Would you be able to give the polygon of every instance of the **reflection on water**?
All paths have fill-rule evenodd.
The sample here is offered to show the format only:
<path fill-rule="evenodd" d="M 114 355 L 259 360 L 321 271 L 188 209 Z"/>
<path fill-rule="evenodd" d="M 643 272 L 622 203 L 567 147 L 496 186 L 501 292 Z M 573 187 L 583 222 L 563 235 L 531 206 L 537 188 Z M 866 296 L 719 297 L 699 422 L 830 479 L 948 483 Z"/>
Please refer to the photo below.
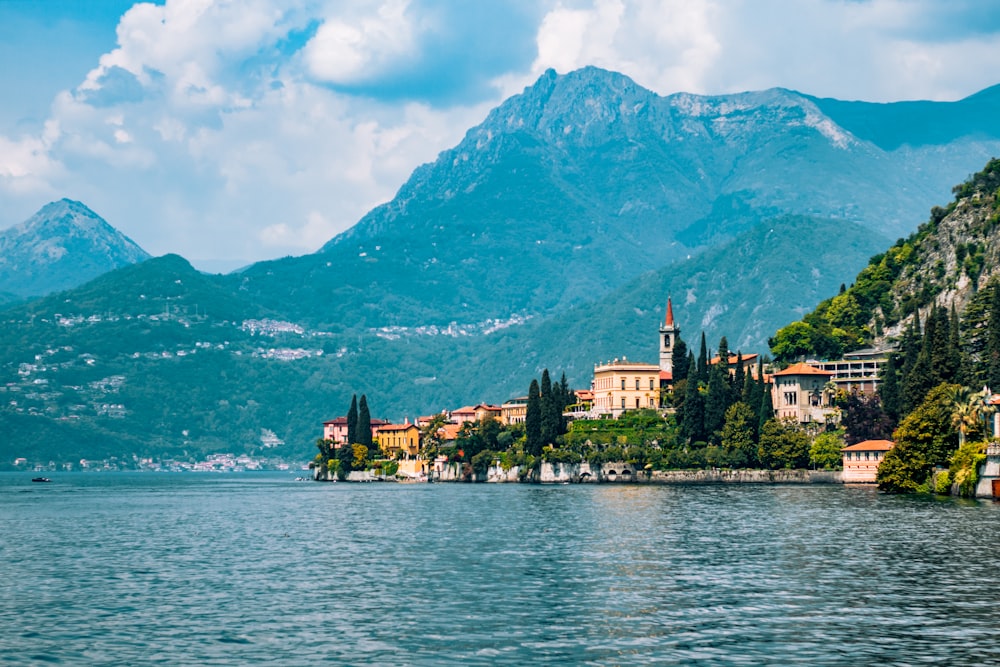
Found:
<path fill-rule="evenodd" d="M 64 474 L 48 485 L 32 485 L 28 476 L 0 474 L 0 662 L 15 664 L 301 664 L 322 659 L 338 664 L 670 664 L 697 665 L 784 664 L 998 664 L 1000 651 L 993 638 L 1000 600 L 989 581 L 1000 566 L 1000 505 L 880 496 L 873 489 L 835 486 L 595 486 L 320 484 L 296 482 L 283 474 L 206 475 Z"/>

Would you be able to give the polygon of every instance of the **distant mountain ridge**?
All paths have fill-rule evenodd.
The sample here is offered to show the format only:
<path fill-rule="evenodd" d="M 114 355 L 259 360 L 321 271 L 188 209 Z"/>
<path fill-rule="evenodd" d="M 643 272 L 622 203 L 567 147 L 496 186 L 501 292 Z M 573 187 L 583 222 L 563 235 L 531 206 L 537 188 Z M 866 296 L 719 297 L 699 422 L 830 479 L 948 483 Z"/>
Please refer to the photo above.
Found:
<path fill-rule="evenodd" d="M 365 326 L 413 326 L 548 315 L 618 289 L 640 274 L 729 239 L 767 219 L 787 214 L 854 221 L 890 239 L 907 233 L 952 186 L 1000 151 L 1000 123 L 987 120 L 1000 117 L 998 96 L 985 94 L 954 103 L 904 103 L 881 105 L 847 102 L 835 107 L 836 117 L 856 119 L 863 108 L 878 128 L 893 127 L 907 117 L 906 142 L 895 147 L 882 130 L 857 136 L 825 112 L 833 103 L 782 89 L 718 96 L 679 94 L 661 97 L 617 73 L 590 67 L 563 75 L 548 71 L 534 84 L 497 107 L 455 147 L 442 152 L 434 162 L 417 168 L 392 201 L 376 208 L 313 255 L 257 264 L 241 274 L 242 286 L 269 307 L 285 307 L 297 318 L 320 322 L 334 314 L 311 307 L 317 303 L 341 303 Z M 944 117 L 976 121 L 942 135 L 934 124 Z"/>
<path fill-rule="evenodd" d="M 38 296 L 80 285 L 111 270 L 148 259 L 150 255 L 82 203 L 67 198 L 47 204 L 22 224 L 0 231 L 0 292 L 7 292 L 18 297 Z"/>
<path fill-rule="evenodd" d="M 493 111 L 456 146 L 416 170 L 395 198 L 311 255 L 262 262 L 227 277 L 198 275 L 182 258 L 168 257 L 113 271 L 81 288 L 1 311 L 0 418 L 10 415 L 13 429 L 49 423 L 49 434 L 78 431 L 98 449 L 114 433 L 153 452 L 256 448 L 262 428 L 275 433 L 296 453 L 310 454 L 320 421 L 342 413 L 351 393 L 367 393 L 375 416 L 398 419 L 452 406 L 519 396 L 544 367 L 565 371 L 574 387 L 587 386 L 594 361 L 615 356 L 654 360 L 657 327 L 668 295 L 687 342 L 696 342 L 702 329 L 713 346 L 726 334 L 732 349 L 762 353 L 768 335 L 850 280 L 872 254 L 915 227 L 952 187 L 1000 151 L 1000 139 L 988 123 L 942 132 L 920 129 L 951 108 L 955 124 L 998 108 L 994 95 L 971 96 L 959 106 L 870 107 L 871 133 L 841 125 L 853 102 L 828 114 L 822 101 L 781 89 L 727 96 L 657 96 L 620 75 L 589 67 L 563 76 L 550 72 Z M 5 444 L 10 455 L 24 443 L 46 441 L 37 429 Z M 901 113 L 909 125 L 894 139 L 887 133 Z"/>

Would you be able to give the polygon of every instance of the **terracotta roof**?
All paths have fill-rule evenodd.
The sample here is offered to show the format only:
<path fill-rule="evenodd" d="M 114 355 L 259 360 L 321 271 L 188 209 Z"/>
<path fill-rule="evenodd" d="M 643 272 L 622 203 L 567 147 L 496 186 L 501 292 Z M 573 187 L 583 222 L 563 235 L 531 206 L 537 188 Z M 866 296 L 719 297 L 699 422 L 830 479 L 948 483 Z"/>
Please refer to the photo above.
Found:
<path fill-rule="evenodd" d="M 756 363 L 757 358 L 761 355 L 754 353 L 753 354 L 743 355 L 741 360 L 746 368 L 748 362 Z M 739 360 L 738 355 L 730 354 L 728 360 L 729 365 L 735 366 L 738 360 Z M 720 357 L 716 356 L 709 361 L 710 366 L 719 363 Z"/>
<path fill-rule="evenodd" d="M 672 372 L 663 370 L 661 370 L 659 374 L 659 378 L 662 382 L 663 380 L 672 381 Z"/>
<path fill-rule="evenodd" d="M 772 374 L 772 376 L 808 375 L 817 375 L 832 376 L 833 373 L 819 369 L 803 362 L 799 362 L 781 371 Z"/>
<path fill-rule="evenodd" d="M 672 310 L 672 303 L 670 297 L 668 297 L 666 312 L 665 323 L 665 327 L 672 327 L 674 324 L 674 318 Z"/>
<path fill-rule="evenodd" d="M 457 439 L 459 431 L 461 430 L 461 426 L 456 424 L 444 424 L 438 431 L 444 440 L 453 440 Z"/>
<path fill-rule="evenodd" d="M 334 419 L 325 421 L 323 423 L 324 425 L 337 424 L 347 424 L 347 418 L 342 416 L 343 417 L 338 417 Z"/>
<path fill-rule="evenodd" d="M 379 430 L 381 432 L 383 431 L 388 432 L 403 431 L 407 430 L 411 428 L 418 428 L 413 424 L 408 424 L 386 424 L 380 427 Z"/>
<path fill-rule="evenodd" d="M 987 403 L 991 405 L 1000 405 L 1000 394 L 996 394 L 987 399 Z"/>
<path fill-rule="evenodd" d="M 592 390 L 582 389 L 580 390 L 575 390 L 576 397 L 582 400 L 592 400 L 594 396 Z"/>
<path fill-rule="evenodd" d="M 842 448 L 841 451 L 849 452 L 852 451 L 887 451 L 893 448 L 894 444 L 892 441 L 886 440 L 867 440 L 856 444 Z"/>

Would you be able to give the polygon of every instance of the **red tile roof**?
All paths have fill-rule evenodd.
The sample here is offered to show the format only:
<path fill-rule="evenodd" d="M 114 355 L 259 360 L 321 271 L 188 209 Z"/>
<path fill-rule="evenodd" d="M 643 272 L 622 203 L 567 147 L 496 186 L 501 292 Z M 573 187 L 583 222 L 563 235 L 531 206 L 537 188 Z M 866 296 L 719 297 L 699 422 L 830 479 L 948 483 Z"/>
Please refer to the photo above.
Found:
<path fill-rule="evenodd" d="M 773 376 L 811 375 L 816 375 L 833 376 L 832 372 L 825 371 L 805 363 L 799 362 L 781 371 L 774 373 Z"/>
<path fill-rule="evenodd" d="M 894 444 L 892 441 L 886 440 L 867 440 L 856 444 L 842 448 L 841 451 L 849 452 L 858 451 L 887 451 L 893 448 Z"/>
<path fill-rule="evenodd" d="M 672 305 L 670 297 L 668 297 L 666 312 L 665 323 L 665 327 L 672 327 L 674 324 L 674 318 L 672 309 Z"/>

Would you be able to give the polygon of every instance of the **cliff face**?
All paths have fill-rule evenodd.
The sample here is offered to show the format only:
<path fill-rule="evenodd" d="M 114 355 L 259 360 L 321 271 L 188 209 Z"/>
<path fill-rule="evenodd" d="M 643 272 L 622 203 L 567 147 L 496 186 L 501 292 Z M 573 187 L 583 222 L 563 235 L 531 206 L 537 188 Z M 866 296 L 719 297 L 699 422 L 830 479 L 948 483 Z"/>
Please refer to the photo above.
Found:
<path fill-rule="evenodd" d="M 874 256 L 848 289 L 822 302 L 799 322 L 780 329 L 772 341 L 772 351 L 786 358 L 807 354 L 823 356 L 872 344 L 886 345 L 916 318 L 923 320 L 932 305 L 955 310 L 965 322 L 967 337 L 976 338 L 981 317 L 983 289 L 994 282 L 1000 272 L 1000 160 L 993 159 L 982 170 L 954 189 L 955 199 L 945 207 L 933 207 L 930 219 L 905 239 L 900 239 L 886 251 Z"/>

